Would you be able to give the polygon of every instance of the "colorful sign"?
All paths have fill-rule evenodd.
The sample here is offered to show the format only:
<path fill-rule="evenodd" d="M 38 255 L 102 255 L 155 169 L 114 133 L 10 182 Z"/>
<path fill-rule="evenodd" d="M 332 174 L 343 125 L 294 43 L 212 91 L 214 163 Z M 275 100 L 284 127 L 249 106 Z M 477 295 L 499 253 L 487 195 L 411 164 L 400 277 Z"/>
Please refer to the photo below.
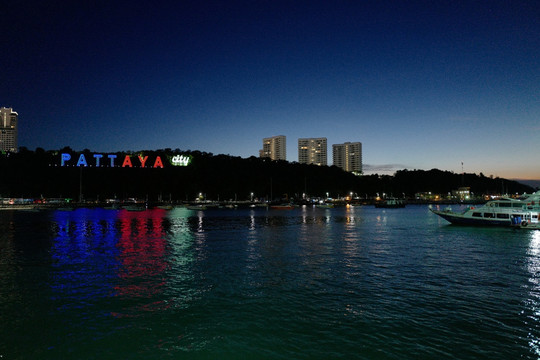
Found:
<path fill-rule="evenodd" d="M 191 161 L 192 157 L 189 155 L 175 155 L 175 156 L 171 158 L 171 164 L 175 166 L 188 166 Z"/>
<path fill-rule="evenodd" d="M 101 167 L 105 166 L 108 167 L 120 167 L 117 154 L 100 154 L 98 153 L 92 154 L 92 159 L 87 159 L 86 155 L 81 153 L 75 165 L 73 166 L 82 167 L 89 167 L 89 160 L 92 162 L 90 166 Z M 125 155 L 123 159 L 121 167 L 127 167 L 131 168 L 135 167 L 146 168 L 163 168 L 164 165 L 160 156 L 156 156 L 153 162 L 148 163 L 149 156 L 137 155 Z M 191 161 L 191 155 L 176 155 L 171 158 L 171 164 L 175 166 L 187 166 Z M 61 153 L 60 166 L 70 166 L 73 157 L 68 153 Z"/>

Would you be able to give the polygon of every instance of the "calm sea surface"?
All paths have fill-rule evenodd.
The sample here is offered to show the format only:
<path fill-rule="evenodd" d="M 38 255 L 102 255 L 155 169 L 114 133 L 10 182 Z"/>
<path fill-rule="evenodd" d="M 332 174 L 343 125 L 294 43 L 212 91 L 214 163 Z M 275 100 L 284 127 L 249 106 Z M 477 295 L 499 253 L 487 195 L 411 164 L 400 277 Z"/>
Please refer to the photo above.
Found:
<path fill-rule="evenodd" d="M 355 208 L 275 210 L 220 210 L 192 211 L 183 208 L 135 212 L 80 208 L 74 211 L 0 212 L 0 359 L 336 359 L 540 359 L 540 231 L 462 227 L 452 226 L 429 211 L 427 206 L 409 206 L 403 209 L 377 209 L 369 206 Z"/>

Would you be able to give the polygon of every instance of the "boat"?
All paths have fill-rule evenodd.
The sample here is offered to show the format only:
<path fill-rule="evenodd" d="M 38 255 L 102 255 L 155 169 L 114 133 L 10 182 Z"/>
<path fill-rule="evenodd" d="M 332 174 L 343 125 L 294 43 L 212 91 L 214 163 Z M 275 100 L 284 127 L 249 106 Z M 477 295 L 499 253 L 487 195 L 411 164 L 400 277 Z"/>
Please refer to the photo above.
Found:
<path fill-rule="evenodd" d="M 289 210 L 294 209 L 294 205 L 290 204 L 281 204 L 279 205 L 271 205 L 270 207 L 271 209 L 282 210 Z"/>
<path fill-rule="evenodd" d="M 172 210 L 173 208 L 173 206 L 171 205 L 158 205 L 156 208 L 164 210 Z"/>
<path fill-rule="evenodd" d="M 204 205 L 189 205 L 185 207 L 190 210 L 197 210 L 195 211 L 202 210 L 207 210 L 207 207 Z"/>
<path fill-rule="evenodd" d="M 317 204 L 316 207 L 319 208 L 323 209 L 334 208 L 334 204 L 328 203 L 324 203 L 320 204 Z"/>
<path fill-rule="evenodd" d="M 535 230 L 540 230 L 540 223 L 536 222 L 531 222 L 523 221 L 518 227 L 522 229 Z"/>
<path fill-rule="evenodd" d="M 114 203 L 109 206 L 105 206 L 104 209 L 107 210 L 120 210 L 121 208 L 118 204 Z"/>
<path fill-rule="evenodd" d="M 383 201 L 375 203 L 375 207 L 378 208 L 404 208 L 405 206 L 405 201 L 403 200 L 392 198 L 390 198 Z"/>
<path fill-rule="evenodd" d="M 527 196 L 523 199 L 502 198 L 490 201 L 478 207 L 472 206 L 467 207 L 463 212 L 454 212 L 449 208 L 441 210 L 430 209 L 432 212 L 453 224 L 480 226 L 510 226 L 525 227 L 538 224 L 538 215 L 540 211 L 540 190 Z"/>
<path fill-rule="evenodd" d="M 128 211 L 134 212 L 141 211 L 145 211 L 146 209 L 147 208 L 143 205 L 125 205 L 127 206 L 123 206 L 122 208 Z"/>

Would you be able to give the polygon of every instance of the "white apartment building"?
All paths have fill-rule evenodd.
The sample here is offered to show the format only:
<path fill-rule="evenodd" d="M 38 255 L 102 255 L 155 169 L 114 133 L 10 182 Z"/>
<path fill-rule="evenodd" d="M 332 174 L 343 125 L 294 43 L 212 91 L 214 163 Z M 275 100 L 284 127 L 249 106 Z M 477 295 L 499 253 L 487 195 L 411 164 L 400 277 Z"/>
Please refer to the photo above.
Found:
<path fill-rule="evenodd" d="M 18 152 L 18 114 L 14 112 L 12 108 L 8 108 L 2 107 L 0 110 L 0 151 L 7 152 Z"/>
<path fill-rule="evenodd" d="M 298 162 L 302 164 L 313 164 L 321 166 L 327 166 L 327 138 L 299 138 L 298 141 Z"/>
<path fill-rule="evenodd" d="M 269 158 L 273 160 L 286 160 L 286 136 L 282 135 L 266 138 L 263 139 L 263 148 L 259 151 L 261 157 Z"/>
<path fill-rule="evenodd" d="M 362 174 L 362 146 L 361 142 L 347 142 L 343 144 L 336 144 L 332 145 L 333 149 L 333 165 L 334 165 L 346 171 L 351 172 L 355 174 Z"/>

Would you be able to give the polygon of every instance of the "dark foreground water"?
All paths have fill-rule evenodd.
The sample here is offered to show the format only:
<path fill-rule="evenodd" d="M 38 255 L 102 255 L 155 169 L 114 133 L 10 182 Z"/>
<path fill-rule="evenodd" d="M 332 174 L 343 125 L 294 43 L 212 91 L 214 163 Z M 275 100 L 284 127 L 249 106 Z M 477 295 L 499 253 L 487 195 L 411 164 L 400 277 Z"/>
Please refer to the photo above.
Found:
<path fill-rule="evenodd" d="M 363 207 L 333 209 L 259 210 L 216 210 L 200 212 L 183 209 L 134 212 L 82 208 L 71 212 L 49 211 L 36 213 L 0 211 L 0 359 L 328 359 L 332 358 L 385 359 L 536 359 L 540 357 L 540 231 L 462 227 L 450 226 L 423 206 L 410 206 L 404 209 L 379 209 Z"/>

